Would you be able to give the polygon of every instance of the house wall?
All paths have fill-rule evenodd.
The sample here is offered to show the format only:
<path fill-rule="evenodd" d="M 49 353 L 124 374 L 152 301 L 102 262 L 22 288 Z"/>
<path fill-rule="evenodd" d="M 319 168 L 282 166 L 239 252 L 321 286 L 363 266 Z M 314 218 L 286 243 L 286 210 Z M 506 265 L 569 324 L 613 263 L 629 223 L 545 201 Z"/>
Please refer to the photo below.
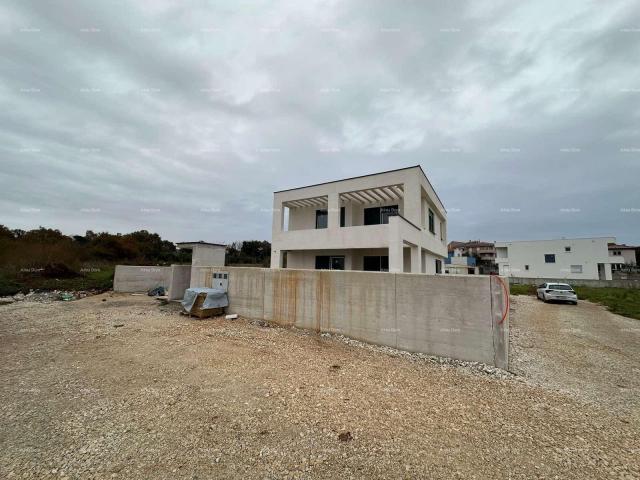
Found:
<path fill-rule="evenodd" d="M 587 279 L 599 279 L 598 270 L 598 263 L 605 264 L 606 279 L 611 280 L 611 269 L 607 243 L 615 240 L 611 238 L 592 238 L 590 239 L 573 239 L 530 241 L 500 242 L 496 243 L 497 260 L 500 275 L 530 278 Z M 545 254 L 555 254 L 555 263 L 545 263 Z M 571 273 L 571 265 L 582 265 L 582 273 Z M 565 247 L 571 247 L 571 252 L 565 252 Z M 529 269 L 524 268 L 529 264 Z"/>
<path fill-rule="evenodd" d="M 609 251 L 610 262 L 614 263 L 635 264 L 637 263 L 636 258 L 636 253 L 634 249 L 614 249 Z M 621 255 L 613 255 L 613 250 L 621 252 Z"/>
<path fill-rule="evenodd" d="M 263 319 L 283 325 L 339 334 L 367 342 L 409 351 L 482 362 L 506 369 L 508 365 L 508 337 L 509 321 L 507 305 L 508 285 L 503 286 L 496 277 L 482 276 L 461 277 L 345 271 L 328 271 L 226 267 L 229 274 L 229 312 L 249 318 Z M 191 274 L 197 287 L 210 287 L 213 273 L 221 268 L 195 268 Z"/>

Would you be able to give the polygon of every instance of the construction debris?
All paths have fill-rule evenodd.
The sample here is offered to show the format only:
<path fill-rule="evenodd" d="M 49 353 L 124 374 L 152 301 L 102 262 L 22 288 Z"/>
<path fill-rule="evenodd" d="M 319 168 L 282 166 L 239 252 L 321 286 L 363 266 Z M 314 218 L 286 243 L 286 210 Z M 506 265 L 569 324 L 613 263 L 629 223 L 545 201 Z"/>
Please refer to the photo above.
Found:
<path fill-rule="evenodd" d="M 22 301 L 44 303 L 50 303 L 56 301 L 71 301 L 102 293 L 102 290 L 72 291 L 63 291 L 55 290 L 49 291 L 31 290 L 28 294 L 18 293 L 12 296 L 2 297 L 0 299 L 0 305 L 6 305 Z"/>

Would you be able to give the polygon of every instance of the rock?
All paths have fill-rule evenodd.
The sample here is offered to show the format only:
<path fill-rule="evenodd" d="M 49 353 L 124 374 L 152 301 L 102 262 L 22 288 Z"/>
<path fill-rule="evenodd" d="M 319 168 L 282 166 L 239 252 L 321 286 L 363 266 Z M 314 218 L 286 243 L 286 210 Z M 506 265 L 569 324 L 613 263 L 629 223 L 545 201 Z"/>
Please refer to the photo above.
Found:
<path fill-rule="evenodd" d="M 14 303 L 16 300 L 12 297 L 1 297 L 0 300 L 0 305 L 4 305 Z"/>
<path fill-rule="evenodd" d="M 353 440 L 353 438 L 349 430 L 344 432 L 342 432 L 338 435 L 338 439 L 343 442 L 348 442 L 352 440 Z"/>
<path fill-rule="evenodd" d="M 122 323 L 117 323 L 119 324 L 114 324 L 113 327 L 116 328 L 122 327 L 126 324 Z"/>

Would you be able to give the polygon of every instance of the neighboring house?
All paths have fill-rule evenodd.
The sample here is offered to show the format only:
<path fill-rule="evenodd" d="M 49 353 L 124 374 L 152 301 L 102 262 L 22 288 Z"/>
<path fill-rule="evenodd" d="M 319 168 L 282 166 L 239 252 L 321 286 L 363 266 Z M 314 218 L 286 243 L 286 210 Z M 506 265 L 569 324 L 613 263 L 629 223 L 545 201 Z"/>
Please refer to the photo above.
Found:
<path fill-rule="evenodd" d="M 615 242 L 615 238 L 609 237 L 597 238 L 565 239 L 529 241 L 496 242 L 496 261 L 499 267 L 499 274 L 503 276 L 534 278 L 565 279 L 593 279 L 612 280 L 611 259 L 608 250 L 608 243 Z"/>
<path fill-rule="evenodd" d="M 496 253 L 494 243 L 477 240 L 464 242 L 453 241 L 449 243 L 448 248 L 449 254 L 455 256 L 474 257 L 478 260 L 477 264 L 480 274 L 486 274 L 497 273 L 497 267 L 495 261 Z"/>
<path fill-rule="evenodd" d="M 431 274 L 440 273 L 447 254 L 446 241 L 446 210 L 420 166 L 406 168 L 275 192 L 274 205 L 271 268 L 356 270 L 425 273 Z"/>
<path fill-rule="evenodd" d="M 452 252 L 458 256 L 472 256 L 477 258 L 482 261 L 489 262 L 495 262 L 496 252 L 494 243 L 476 240 L 476 241 L 461 242 L 455 241 L 450 242 L 448 246 L 448 251 Z"/>
<path fill-rule="evenodd" d="M 459 250 L 454 251 L 456 252 L 449 252 L 449 256 L 445 261 L 445 273 L 449 274 L 466 275 L 479 274 L 479 268 L 476 264 L 476 258 L 471 256 L 463 256 Z"/>
<path fill-rule="evenodd" d="M 608 246 L 609 256 L 611 257 L 612 269 L 614 271 L 622 270 L 625 265 L 632 266 L 637 265 L 636 250 L 638 247 L 621 244 L 610 243 Z"/>

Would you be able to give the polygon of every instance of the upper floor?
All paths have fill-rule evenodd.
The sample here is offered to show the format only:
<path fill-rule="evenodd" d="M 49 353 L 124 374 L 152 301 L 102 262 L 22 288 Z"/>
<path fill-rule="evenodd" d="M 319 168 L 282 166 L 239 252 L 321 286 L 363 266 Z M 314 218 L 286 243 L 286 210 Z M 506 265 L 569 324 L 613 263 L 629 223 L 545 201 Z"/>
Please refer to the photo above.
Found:
<path fill-rule="evenodd" d="M 391 171 L 276 192 L 274 194 L 273 243 L 284 249 L 303 249 L 321 246 L 325 248 L 374 248 L 388 246 L 390 224 L 398 223 L 400 229 L 410 230 L 413 239 L 417 233 L 420 246 L 429 249 L 428 244 L 446 257 L 446 210 L 420 166 L 416 166 Z"/>

